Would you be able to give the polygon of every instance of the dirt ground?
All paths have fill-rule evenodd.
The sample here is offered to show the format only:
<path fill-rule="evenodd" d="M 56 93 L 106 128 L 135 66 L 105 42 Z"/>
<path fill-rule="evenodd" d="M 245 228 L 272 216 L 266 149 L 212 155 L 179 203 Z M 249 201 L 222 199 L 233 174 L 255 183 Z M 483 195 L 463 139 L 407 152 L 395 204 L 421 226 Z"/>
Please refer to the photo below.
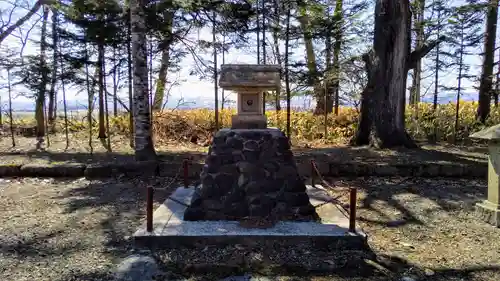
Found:
<path fill-rule="evenodd" d="M 0 280 L 49 280 L 53 281 L 86 280 L 109 280 L 113 269 L 121 259 L 135 251 L 131 246 L 130 237 L 144 220 L 145 200 L 144 186 L 151 184 L 157 187 L 165 187 L 166 179 L 157 179 L 146 182 L 139 180 L 88 181 L 83 179 L 47 179 L 25 178 L 21 179 L 0 179 Z M 401 280 L 401 276 L 416 277 L 420 280 L 458 280 L 489 281 L 500 280 L 500 230 L 478 221 L 473 216 L 473 204 L 485 197 L 486 182 L 481 180 L 402 178 L 329 179 L 338 187 L 356 186 L 360 189 L 358 218 L 364 231 L 369 235 L 369 244 L 378 257 L 376 266 L 386 277 L 359 277 L 355 271 L 348 277 L 343 276 L 309 277 L 292 280 Z M 168 196 L 169 189 L 155 194 L 156 206 Z M 204 280 L 202 276 L 191 280 Z"/>

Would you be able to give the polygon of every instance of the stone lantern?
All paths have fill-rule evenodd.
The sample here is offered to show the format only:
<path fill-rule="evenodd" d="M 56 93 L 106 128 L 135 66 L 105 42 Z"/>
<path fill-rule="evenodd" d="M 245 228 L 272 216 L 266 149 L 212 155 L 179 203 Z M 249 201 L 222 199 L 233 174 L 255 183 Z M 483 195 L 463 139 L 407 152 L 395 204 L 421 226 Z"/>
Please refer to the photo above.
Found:
<path fill-rule="evenodd" d="M 232 116 L 232 129 L 263 129 L 267 128 L 267 119 L 265 115 L 263 101 L 263 93 L 267 90 L 279 90 L 280 86 L 280 65 L 259 65 L 231 64 L 221 66 L 221 73 L 219 83 L 220 87 L 226 90 L 236 91 L 237 95 L 237 115 Z"/>
<path fill-rule="evenodd" d="M 232 117 L 232 128 L 223 128 L 216 133 L 211 144 L 200 178 L 201 183 L 184 214 L 184 221 L 223 220 L 242 221 L 251 220 L 258 221 L 317 221 L 319 217 L 309 200 L 305 185 L 298 172 L 288 137 L 278 128 L 267 128 L 267 122 L 263 107 L 263 92 L 267 90 L 279 90 L 280 82 L 280 67 L 276 65 L 222 65 L 219 85 L 224 89 L 236 91 L 238 95 L 238 113 Z"/>
<path fill-rule="evenodd" d="M 499 124 L 475 133 L 470 136 L 471 138 L 488 140 L 488 148 L 489 152 L 488 161 L 488 181 L 487 200 L 476 204 L 476 214 L 483 220 L 497 227 L 500 227 L 500 124 Z"/>

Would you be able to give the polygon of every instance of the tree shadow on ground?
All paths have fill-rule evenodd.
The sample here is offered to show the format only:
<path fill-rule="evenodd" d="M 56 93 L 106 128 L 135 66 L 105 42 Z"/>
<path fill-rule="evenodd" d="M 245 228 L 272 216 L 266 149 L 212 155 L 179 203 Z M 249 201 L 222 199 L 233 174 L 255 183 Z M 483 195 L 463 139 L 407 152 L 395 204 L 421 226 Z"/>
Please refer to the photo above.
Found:
<path fill-rule="evenodd" d="M 324 148 L 316 148 L 306 149 L 300 148 L 294 149 L 295 155 L 307 154 L 316 155 L 324 155 L 329 157 L 336 162 L 368 162 L 400 163 L 427 163 L 442 162 L 469 164 L 485 163 L 487 160 L 487 149 L 476 151 L 471 151 L 467 146 L 450 146 L 427 145 L 416 149 L 397 148 L 395 149 L 377 149 L 367 146 L 356 147 L 350 146 L 343 146 Z"/>
<path fill-rule="evenodd" d="M 500 273 L 500 266 L 496 265 L 490 266 L 480 266 L 474 265 L 466 267 L 458 268 L 422 268 L 417 265 L 412 264 L 406 260 L 399 257 L 386 255 L 380 254 L 382 255 L 377 256 L 376 260 L 369 262 L 373 265 L 386 274 L 387 276 L 393 278 L 385 280 L 399 280 L 404 276 L 412 277 L 416 280 L 437 281 L 448 281 L 477 280 L 475 274 L 486 273 Z"/>
<path fill-rule="evenodd" d="M 442 211 L 451 212 L 457 210 L 471 210 L 476 202 L 485 197 L 486 191 L 486 180 L 455 179 L 437 178 L 423 178 L 411 177 L 402 179 L 400 178 L 381 177 L 368 180 L 361 178 L 347 180 L 351 186 L 356 187 L 365 194 L 361 201 L 360 208 L 369 210 L 378 214 L 379 219 L 372 219 L 364 217 L 360 217 L 361 221 L 377 224 L 386 227 L 399 227 L 408 224 L 424 225 L 425 223 L 419 219 L 417 215 L 407 208 L 397 197 L 401 195 L 409 196 L 413 195 L 415 200 L 421 200 L 426 199 L 437 205 Z M 389 214 L 376 207 L 378 202 L 382 202 L 395 211 L 396 215 Z M 425 212 L 431 212 L 434 210 L 430 209 Z"/>
<path fill-rule="evenodd" d="M 79 243 L 75 243 L 62 246 L 64 247 L 56 247 L 47 240 L 55 240 L 61 235 L 63 231 L 52 231 L 42 235 L 21 239 L 23 240 L 11 241 L 5 241 L 0 244 L 0 251 L 3 257 L 16 258 L 20 256 L 24 257 L 28 257 L 33 260 L 40 260 L 52 256 L 66 255 L 84 250 L 86 248 Z"/>
<path fill-rule="evenodd" d="M 92 182 L 84 187 L 73 189 L 62 195 L 59 199 L 67 199 L 65 212 L 76 212 L 81 209 L 94 208 L 105 211 L 107 215 L 106 219 L 101 221 L 101 230 L 105 237 L 104 245 L 106 249 L 106 254 L 111 256 L 118 262 L 136 249 L 129 237 L 139 226 L 145 216 L 145 186 L 151 184 L 160 188 L 168 181 L 164 179 L 156 178 L 152 179 L 131 179 L 126 182 L 113 180 Z M 426 224 L 393 197 L 399 194 L 408 193 L 417 194 L 435 202 L 442 208 L 449 210 L 463 208 L 463 204 L 457 203 L 463 201 L 470 205 L 479 197 L 484 195 L 485 187 L 484 182 L 478 181 L 471 185 L 470 181 L 454 180 L 455 184 L 438 185 L 441 179 L 407 179 L 403 180 L 391 179 L 385 179 L 380 182 L 368 182 L 364 179 L 356 179 L 359 188 L 367 192 L 367 196 L 362 200 L 361 208 L 375 208 L 375 201 L 383 201 L 403 214 L 405 224 Z M 474 275 L 478 273 L 491 272 L 500 273 L 500 267 L 494 266 L 473 266 L 462 268 L 429 268 L 434 272 L 430 276 L 425 269 L 398 257 L 386 255 L 382 253 L 374 254 L 370 261 L 361 262 L 354 267 L 345 268 L 339 271 L 326 274 L 310 274 L 306 276 L 296 276 L 294 280 L 363 280 L 367 281 L 380 280 L 400 280 L 401 276 L 418 276 L 430 281 L 478 280 Z M 60 280 L 107 280 L 107 273 L 100 272 L 90 273 L 77 271 L 65 276 Z M 155 205 L 163 202 L 173 189 L 159 189 L 155 197 Z M 379 222 L 382 226 L 391 226 L 392 219 L 388 218 Z M 422 185 L 420 189 L 414 189 L 417 184 Z M 198 280 L 217 280 L 207 279 L 202 276 Z M 402 225 L 394 225 L 391 227 L 399 227 Z M 451 182 L 447 179 L 442 181 Z"/>
<path fill-rule="evenodd" d="M 57 198 L 66 200 L 64 212 L 68 213 L 72 213 L 91 208 L 105 212 L 105 218 L 100 221 L 100 228 L 104 237 L 104 245 L 107 249 L 107 254 L 116 258 L 128 256 L 131 251 L 144 248 L 138 248 L 134 246 L 132 235 L 145 221 L 146 215 L 147 187 L 152 186 L 154 190 L 153 199 L 153 211 L 157 209 L 168 197 L 174 190 L 183 185 L 171 178 L 161 177 L 139 177 L 137 178 L 115 179 L 108 179 L 100 181 L 92 181 L 85 186 L 69 190 Z"/>

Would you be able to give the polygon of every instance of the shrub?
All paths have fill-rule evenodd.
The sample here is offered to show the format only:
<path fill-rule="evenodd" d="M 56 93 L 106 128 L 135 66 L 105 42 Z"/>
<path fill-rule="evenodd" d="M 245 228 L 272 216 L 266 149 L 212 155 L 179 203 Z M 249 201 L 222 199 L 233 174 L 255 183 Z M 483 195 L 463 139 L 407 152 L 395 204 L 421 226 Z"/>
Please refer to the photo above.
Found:
<path fill-rule="evenodd" d="M 338 116 L 329 113 L 326 121 L 328 128 L 325 138 L 325 115 L 317 116 L 307 111 L 292 111 L 290 115 L 291 123 L 291 132 L 295 142 L 319 142 L 327 144 L 341 143 L 345 142 L 354 135 L 359 117 L 357 109 L 352 107 L 340 107 Z M 156 142 L 169 141 L 209 141 L 215 129 L 215 111 L 208 109 L 192 109 L 155 112 L 153 122 L 153 131 Z M 454 139 L 455 115 L 456 103 L 451 103 L 438 105 L 437 110 L 433 111 L 432 103 L 421 103 L 416 107 L 407 107 L 405 112 L 407 130 L 415 139 L 428 139 L 435 134 L 438 141 L 449 141 Z M 492 106 L 492 111 L 486 125 L 483 125 L 476 120 L 477 103 L 461 101 L 459 112 L 459 122 L 457 130 L 457 141 L 463 140 L 473 133 L 486 127 L 500 123 L 500 110 Z M 111 134 L 127 135 L 130 133 L 128 114 L 122 114 L 116 117 L 109 116 Z M 266 111 L 269 127 L 276 127 L 286 131 L 286 110 L 276 111 Z M 69 129 L 73 132 L 81 131 L 88 132 L 88 126 L 86 117 L 69 119 Z M 231 116 L 237 112 L 233 109 L 224 109 L 219 112 L 220 127 L 230 127 Z M 34 124 L 34 119 L 23 116 L 23 118 L 15 120 L 15 124 L 19 126 Z M 64 119 L 58 118 L 55 127 L 56 132 L 64 132 Z M 98 126 L 96 116 L 92 128 L 93 134 L 97 134 Z"/>

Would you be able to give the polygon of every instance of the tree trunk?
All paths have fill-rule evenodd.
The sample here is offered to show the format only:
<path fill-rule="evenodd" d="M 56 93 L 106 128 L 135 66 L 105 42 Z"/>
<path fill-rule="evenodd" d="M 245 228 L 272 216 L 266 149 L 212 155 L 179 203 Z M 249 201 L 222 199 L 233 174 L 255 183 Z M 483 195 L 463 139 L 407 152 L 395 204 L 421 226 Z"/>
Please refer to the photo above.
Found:
<path fill-rule="evenodd" d="M 325 41 L 325 71 L 323 83 L 324 83 L 324 88 L 325 94 L 329 97 L 333 97 L 334 90 L 332 86 L 333 82 L 333 76 L 335 75 L 332 68 L 333 46 L 332 38 L 335 31 L 332 34 L 332 31 L 336 28 L 332 28 L 327 31 Z M 330 12 L 329 14 L 330 6 L 330 1 L 328 1 L 326 9 L 326 17 L 330 19 Z M 323 103 L 322 105 L 324 109 L 325 104 L 323 99 Z M 334 21 L 335 23 L 335 18 Z"/>
<path fill-rule="evenodd" d="M 145 15 L 144 8 L 147 4 L 147 0 L 130 0 L 132 35 L 133 72 L 134 94 L 133 100 L 135 131 L 135 157 L 137 161 L 152 160 L 156 160 L 156 155 L 152 140 L 148 92 L 148 76 L 147 53 L 146 28 L 145 23 Z"/>
<path fill-rule="evenodd" d="M 168 69 L 170 61 L 170 48 L 172 40 L 173 12 L 165 12 L 165 16 L 168 21 L 167 24 L 167 33 L 163 39 L 163 44 L 161 44 L 162 52 L 161 61 L 160 66 L 159 73 L 156 85 L 156 92 L 154 97 L 153 110 L 158 111 L 162 109 L 163 101 L 165 97 L 165 88 L 167 80 Z"/>
<path fill-rule="evenodd" d="M 333 49 L 333 66 L 332 64 L 334 75 L 332 85 L 334 105 L 334 112 L 337 116 L 339 112 L 339 103 L 340 81 L 340 53 L 342 45 L 343 35 L 343 0 L 336 0 L 336 5 L 334 17 L 335 23 L 334 35 L 335 43 Z"/>
<path fill-rule="evenodd" d="M 52 70 L 51 85 L 49 93 L 48 117 L 48 123 L 53 124 L 56 117 L 56 102 L 55 104 L 56 96 L 56 91 L 55 91 L 57 80 L 57 68 L 58 46 L 58 36 L 57 31 L 58 17 L 58 13 L 57 9 L 53 8 L 52 11 L 52 33 L 53 53 Z"/>
<path fill-rule="evenodd" d="M 495 49 L 497 17 L 498 11 L 499 0 L 490 0 L 486 22 L 486 27 L 484 51 L 482 70 L 479 92 L 479 104 L 477 114 L 478 119 L 484 124 L 490 113 L 492 90 L 492 81 Z"/>
<path fill-rule="evenodd" d="M 286 18 L 285 41 L 284 45 L 285 51 L 284 57 L 285 77 L 286 104 L 286 112 L 287 116 L 286 125 L 286 130 L 287 136 L 291 141 L 291 121 L 290 119 L 291 105 L 290 101 L 291 97 L 290 84 L 289 65 L 289 52 L 290 34 L 290 30 L 291 6 L 290 2 L 286 2 L 286 7 L 287 13 Z"/>
<path fill-rule="evenodd" d="M 47 25 L 49 10 L 48 6 L 43 6 L 43 15 L 41 33 L 40 63 L 41 69 L 41 77 L 40 88 L 36 98 L 36 102 L 35 115 L 37 126 L 37 149 L 41 149 L 41 144 L 45 135 L 45 126 L 44 107 L 45 101 L 46 89 L 48 82 L 47 64 L 46 60 L 47 38 Z"/>
<path fill-rule="evenodd" d="M 266 50 L 266 14 L 265 1 L 267 0 L 261 0 L 262 6 L 261 5 L 262 21 L 262 55 L 263 63 L 265 66 L 267 57 Z M 262 104 L 263 108 L 262 111 L 265 115 L 266 109 L 266 100 L 267 92 L 263 90 L 262 96 L 263 100 Z"/>
<path fill-rule="evenodd" d="M 436 47 L 435 69 L 434 86 L 433 108 L 433 111 L 436 112 L 437 108 L 438 100 L 439 80 L 440 57 L 440 47 L 439 43 Z M 441 7 L 439 7 L 435 10 L 437 10 L 437 18 L 438 22 L 437 27 L 437 37 L 439 38 L 441 35 L 441 23 L 442 25 L 441 18 Z"/>
<path fill-rule="evenodd" d="M 280 23 L 280 8 L 279 10 L 280 5 L 279 0 L 275 0 L 273 1 L 274 7 L 274 18 L 273 37 L 273 41 L 274 49 L 276 56 L 277 64 L 280 65 L 280 82 L 282 79 L 282 72 L 281 70 L 282 62 L 279 45 Z M 275 92 L 275 108 L 278 113 L 281 109 L 280 98 L 281 93 L 281 89 L 280 89 Z"/>
<path fill-rule="evenodd" d="M 102 34 L 99 34 L 98 47 L 98 56 L 97 67 L 99 72 L 98 77 L 98 89 L 99 89 L 98 93 L 99 109 L 98 113 L 99 119 L 99 124 L 98 139 L 105 139 L 106 137 L 105 112 L 105 108 L 104 97 L 105 93 L 104 76 L 103 70 L 104 64 L 104 41 L 103 43 L 104 38 L 101 38 Z"/>
<path fill-rule="evenodd" d="M 265 1 L 263 0 L 256 0 L 256 31 L 257 49 L 257 64 L 261 64 L 260 55 L 260 11 L 259 1 Z"/>
<path fill-rule="evenodd" d="M 454 137 L 453 141 L 456 142 L 459 123 L 459 118 L 460 100 L 461 90 L 462 84 L 461 86 L 462 78 L 463 65 L 464 47 L 464 32 L 462 28 L 461 39 L 459 65 L 459 70 L 458 81 L 456 99 L 456 105 L 455 120 L 454 133 Z"/>
<path fill-rule="evenodd" d="M 114 64 L 113 71 L 113 77 L 112 75 L 113 81 L 113 113 L 114 117 L 118 117 L 118 95 L 117 97 L 118 90 L 119 82 L 118 82 L 120 78 L 119 75 L 120 71 L 119 66 L 119 59 L 116 52 L 117 47 L 113 45 L 113 60 Z"/>
<path fill-rule="evenodd" d="M 414 16 L 415 20 L 414 24 L 416 43 L 416 47 L 417 49 L 422 47 L 424 43 L 424 20 L 425 0 L 416 0 L 416 12 Z M 414 73 L 412 81 L 412 85 L 410 93 L 409 104 L 412 105 L 416 105 L 420 102 L 421 86 L 422 62 L 420 59 L 416 64 L 416 66 L 413 72 Z"/>
<path fill-rule="evenodd" d="M 132 148 L 134 148 L 134 134 L 135 130 L 134 121 L 134 117 L 133 94 L 133 76 L 132 72 L 133 67 L 132 56 L 132 35 L 131 14 L 130 1 L 126 0 L 127 10 L 127 55 L 128 85 L 129 107 L 129 114 L 130 146 Z"/>
<path fill-rule="evenodd" d="M 495 107 L 498 107 L 499 98 L 500 84 L 500 51 L 498 60 L 499 59 L 497 64 L 498 70 L 496 76 L 496 82 L 494 94 L 494 103 Z"/>
<path fill-rule="evenodd" d="M 91 87 L 91 84 L 89 74 L 88 64 L 87 62 L 85 65 L 85 71 L 86 85 L 88 97 L 88 101 L 87 118 L 89 134 L 88 144 L 89 146 L 91 156 L 93 153 L 92 135 L 93 119 L 92 114 L 93 116 L 94 94 L 94 89 L 93 84 Z M 88 44 L 85 41 L 85 59 L 88 63 L 89 60 Z"/>
<path fill-rule="evenodd" d="M 65 87 L 65 81 L 63 77 L 61 77 L 61 82 L 63 98 L 63 105 L 64 117 L 65 135 L 66 145 L 65 149 L 66 151 L 69 147 L 69 130 L 67 108 L 66 92 Z M 63 56 L 59 56 L 61 73 L 65 73 L 64 72 Z M 62 48 L 60 40 L 59 43 L 59 49 L 62 54 Z"/>
<path fill-rule="evenodd" d="M 226 43 L 225 45 L 225 34 L 223 34 L 222 45 L 222 65 L 226 64 L 225 63 Z M 226 101 L 225 90 L 226 89 L 222 88 L 221 93 L 221 110 L 223 111 L 225 107 Z"/>
<path fill-rule="evenodd" d="M 324 113 L 325 107 L 324 89 L 321 85 L 314 50 L 312 34 L 309 17 L 307 13 L 307 7 L 303 5 L 299 7 L 299 15 L 298 20 L 300 24 L 303 34 L 305 44 L 307 65 L 308 70 L 309 74 L 308 82 L 309 86 L 313 88 L 314 95 L 316 102 L 316 107 L 313 114 L 319 115 Z M 330 101 L 327 101 L 328 105 L 326 108 L 328 112 L 331 112 L 333 105 L 330 98 Z"/>
<path fill-rule="evenodd" d="M 375 24 L 373 48 L 368 54 L 364 55 L 368 77 L 368 83 L 362 94 L 361 107 L 361 112 L 358 129 L 352 143 L 356 145 L 370 144 L 382 148 L 388 148 L 402 146 L 410 148 L 417 148 L 416 144 L 407 133 L 405 129 L 404 114 L 406 79 L 408 70 L 414 68 L 417 62 L 439 43 L 439 40 L 414 51 L 410 54 L 410 47 L 411 19 L 409 5 L 409 1 L 391 0 L 377 0 L 375 8 Z"/>
<path fill-rule="evenodd" d="M 7 81 L 8 93 L 9 113 L 9 123 L 11 135 L 12 147 L 15 147 L 16 145 L 14 134 L 13 114 L 12 103 L 12 94 L 11 75 L 11 66 L 8 66 L 7 69 Z"/>
<path fill-rule="evenodd" d="M 165 88 L 167 79 L 168 69 L 170 58 L 170 51 L 168 46 L 167 49 L 162 50 L 161 62 L 160 64 L 159 75 L 157 81 L 156 88 L 156 92 L 154 98 L 153 106 L 153 110 L 158 111 L 162 109 L 163 101 L 165 97 Z"/>
<path fill-rule="evenodd" d="M 217 82 L 218 74 L 217 52 L 216 43 L 217 45 L 216 36 L 216 15 L 215 10 L 212 15 L 213 19 L 212 24 L 212 31 L 213 55 L 213 65 L 214 71 L 213 75 L 214 83 L 214 96 L 215 118 L 215 130 L 218 131 L 220 127 L 219 120 L 219 108 L 218 101 L 219 103 L 218 92 L 218 80 Z"/>

